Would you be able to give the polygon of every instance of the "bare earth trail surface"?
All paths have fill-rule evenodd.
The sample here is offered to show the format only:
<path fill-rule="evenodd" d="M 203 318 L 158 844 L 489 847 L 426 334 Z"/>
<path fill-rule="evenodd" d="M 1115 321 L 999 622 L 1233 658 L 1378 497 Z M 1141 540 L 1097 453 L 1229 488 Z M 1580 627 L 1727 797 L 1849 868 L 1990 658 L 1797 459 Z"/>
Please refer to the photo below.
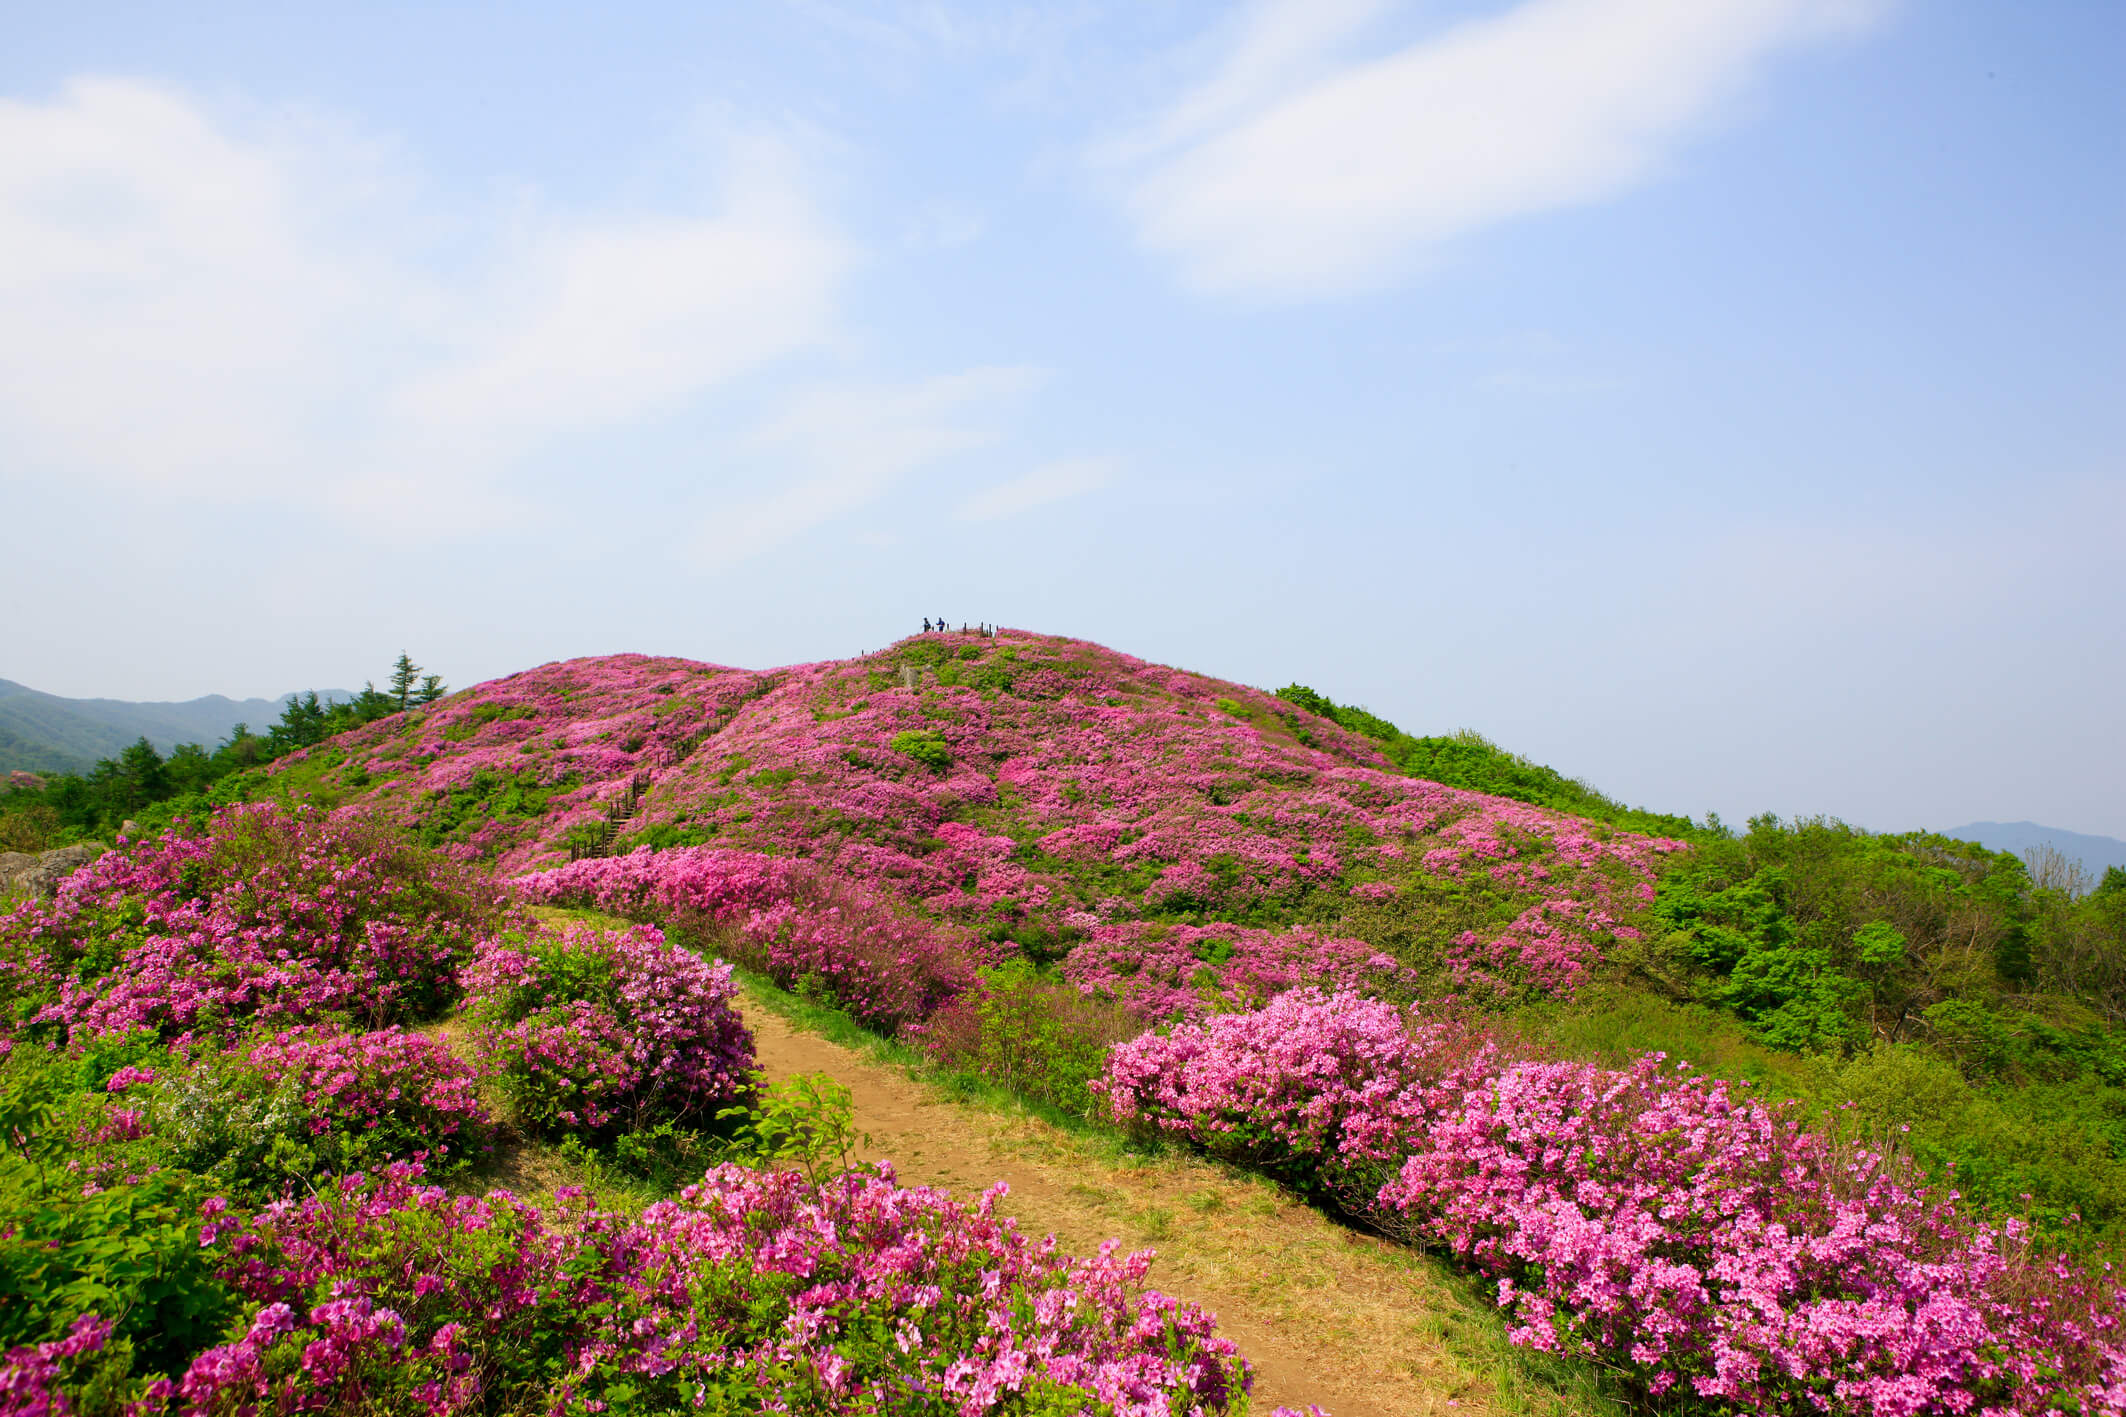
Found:
<path fill-rule="evenodd" d="M 1035 1239 L 1052 1233 L 1072 1253 L 1090 1253 L 1105 1238 L 1159 1251 L 1149 1281 L 1154 1287 L 1207 1308 L 1257 1368 L 1256 1411 L 1318 1403 L 1336 1417 L 1401 1417 L 1405 1414 L 1586 1411 L 1560 1395 L 1513 1379 L 1450 1341 L 1468 1301 L 1446 1290 L 1424 1261 L 1387 1241 L 1347 1230 L 1269 1186 L 1187 1158 L 1135 1159 L 1043 1122 L 953 1100 L 907 1072 L 805 1031 L 750 999 L 741 1008 L 755 1035 L 761 1066 L 772 1081 L 798 1073 L 825 1073 L 852 1091 L 857 1126 L 870 1135 L 864 1158 L 892 1161 L 903 1183 L 939 1186 L 966 1200 L 1001 1180 L 1011 1189 L 999 1208 Z"/>

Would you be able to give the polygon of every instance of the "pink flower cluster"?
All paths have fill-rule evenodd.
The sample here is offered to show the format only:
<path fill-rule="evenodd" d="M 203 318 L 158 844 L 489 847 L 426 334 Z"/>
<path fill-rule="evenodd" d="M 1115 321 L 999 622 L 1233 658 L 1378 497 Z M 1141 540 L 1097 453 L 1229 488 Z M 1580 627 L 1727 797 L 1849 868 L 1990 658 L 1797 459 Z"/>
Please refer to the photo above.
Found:
<path fill-rule="evenodd" d="M 315 1197 L 270 1208 L 251 1219 L 215 1214 L 201 1238 L 227 1256 L 224 1272 L 254 1307 L 244 1337 L 204 1353 L 149 1406 L 191 1415 L 231 1410 L 595 1411 L 628 1392 L 646 1410 L 688 1410 L 717 1398 L 764 1410 L 941 1410 L 977 1417 L 1017 1400 L 1106 1406 L 1120 1417 L 1235 1411 L 1249 1384 L 1247 1366 L 1202 1310 L 1140 1287 L 1149 1255 L 1069 1257 L 1023 1236 L 995 1211 L 996 1191 L 967 1208 L 939 1190 L 899 1187 L 888 1166 L 811 1185 L 795 1172 L 763 1173 L 727 1166 L 632 1221 L 563 1191 L 550 1215 L 500 1190 L 479 1199 L 421 1185 L 418 1168 L 400 1165 L 372 1178 L 348 1177 Z"/>
<path fill-rule="evenodd" d="M 1751 1412 L 1884 1414 L 2126 1412 L 2126 1347 L 2120 1290 L 2034 1249 L 2017 1223 L 1986 1225 L 1873 1154 L 1805 1128 L 1794 1116 L 1647 1058 L 1628 1070 L 1522 1059 L 1376 1001 L 1295 991 L 1256 1014 L 1219 1016 L 1115 1048 L 1104 1083 L 1115 1118 L 1185 1137 L 1235 1159 L 1323 1178 L 1354 1209 L 1394 1232 L 1444 1247 L 1496 1280 L 1521 1343 L 1593 1356 L 1633 1376 L 1651 1396 L 1685 1395 Z"/>
<path fill-rule="evenodd" d="M 1607 910 L 1578 899 L 1553 897 L 1526 907 L 1507 928 L 1488 939 L 1471 930 L 1460 934 L 1445 953 L 1452 981 L 1478 995 L 1505 998 L 1521 987 L 1567 999 L 1602 958 L 1606 939 L 1638 939 L 1640 928 L 1621 923 Z"/>
<path fill-rule="evenodd" d="M 233 1033 L 254 1018 L 280 1024 L 339 1012 L 375 1024 L 430 1015 L 451 1000 L 457 967 L 501 909 L 495 889 L 467 873 L 421 856 L 392 836 L 348 819 L 261 804 L 233 807 L 126 852 L 109 853 L 67 879 L 50 902 L 26 901 L 0 919 L 0 992 L 36 1004 L 21 1025 L 74 1038 L 146 1029 L 172 1036 Z"/>
<path fill-rule="evenodd" d="M 491 1122 L 478 1096 L 478 1073 L 435 1039 L 392 1027 L 367 1033 L 345 1033 L 329 1026 L 309 1026 L 271 1034 L 236 1050 L 232 1062 L 270 1086 L 287 1083 L 311 1115 L 306 1126 L 314 1137 L 335 1129 L 360 1132 L 386 1131 L 403 1150 L 439 1154 L 482 1135 Z"/>
<path fill-rule="evenodd" d="M 599 1129 L 619 1124 L 686 1119 L 702 1125 L 749 1094 L 756 1061 L 752 1036 L 732 1005 L 735 992 L 730 967 L 669 943 L 653 925 L 611 932 L 571 923 L 485 942 L 464 976 L 471 1014 L 482 1025 L 474 1044 L 529 1126 Z"/>
<path fill-rule="evenodd" d="M 1391 910 L 1399 881 L 1446 876 L 1506 897 L 1523 924 L 1460 949 L 1455 961 L 1471 988 L 1567 990 L 1652 892 L 1654 860 L 1679 844 L 1614 832 L 1559 813 L 1405 777 L 1391 771 L 1370 742 L 1256 690 L 1146 663 L 1081 641 L 1007 631 L 996 637 L 933 635 L 854 660 L 795 666 L 765 675 L 634 655 L 570 661 L 474 688 L 416 716 L 393 717 L 340 741 L 347 758 L 337 771 L 363 808 L 419 825 L 477 783 L 530 774 L 544 784 L 569 783 L 535 820 L 495 819 L 466 842 L 511 874 L 562 863 L 573 831 L 615 820 L 618 841 L 679 835 L 803 860 L 978 928 L 1089 913 L 1110 924 L 1149 914 L 1207 919 L 1280 919 L 1327 894 L 1357 912 Z M 1333 933 L 1360 933 L 1355 917 Z"/>
<path fill-rule="evenodd" d="M 224 1051 L 199 1046 L 158 1068 L 127 1065 L 110 1076 L 100 1100 L 80 1102 L 66 1169 L 94 1188 L 133 1181 L 150 1172 L 176 1165 L 243 1194 L 269 1195 L 293 1179 L 286 1168 L 292 1158 L 273 1154 L 280 1138 L 310 1149 L 312 1170 L 341 1170 L 391 1158 L 420 1157 L 436 1169 L 455 1168 L 486 1148 L 493 1121 L 478 1094 L 480 1073 L 435 1039 L 394 1028 L 349 1034 L 328 1023 L 242 1037 Z"/>
<path fill-rule="evenodd" d="M 922 920 L 862 888 L 834 880 L 802 862 L 747 852 L 700 848 L 582 861 L 517 882 L 522 898 L 537 902 L 586 904 L 617 913 L 662 920 L 716 944 L 726 953 L 787 987 L 815 985 L 867 1024 L 889 1032 L 926 1017 L 973 981 L 973 944 L 963 933 Z"/>
<path fill-rule="evenodd" d="M 1100 1089 L 1115 1120 L 1184 1138 L 1228 1159 L 1330 1189 L 1348 1206 L 1363 1207 L 1411 1144 L 1432 1111 L 1473 1077 L 1483 1076 L 1494 1053 L 1488 1042 L 1446 1023 L 1416 1024 L 1407 1010 L 1380 1000 L 1302 988 L 1285 993 L 1260 1010 L 1220 1015 L 1142 1036 L 1111 1048 Z"/>
<path fill-rule="evenodd" d="M 1370 995 L 1409 996 L 1419 986 L 1416 977 L 1396 960 L 1359 940 L 1328 937 L 1297 927 L 1280 932 L 1215 922 L 1202 927 L 1129 922 L 1092 927 L 1089 939 L 1074 946 L 1062 964 L 1062 975 L 1088 997 L 1119 1003 L 1137 1017 L 1150 1022 L 1200 1018 L 1207 1012 L 1255 1008 L 1303 984 Z"/>
<path fill-rule="evenodd" d="M 76 1318 L 65 1338 L 14 1348 L 0 1356 L 0 1412 L 9 1417 L 64 1417 L 75 1410 L 63 1389 L 74 1360 L 99 1352 L 108 1341 L 115 1326 L 112 1320 L 91 1313 Z"/>

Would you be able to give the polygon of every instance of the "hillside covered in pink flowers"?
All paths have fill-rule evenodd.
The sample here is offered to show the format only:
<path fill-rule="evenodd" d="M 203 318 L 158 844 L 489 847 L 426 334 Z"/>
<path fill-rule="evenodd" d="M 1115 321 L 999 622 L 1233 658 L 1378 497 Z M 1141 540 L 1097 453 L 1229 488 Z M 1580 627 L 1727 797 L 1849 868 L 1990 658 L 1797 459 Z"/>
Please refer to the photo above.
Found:
<path fill-rule="evenodd" d="M 1180 925 L 1310 931 L 1365 942 L 1462 988 L 1567 993 L 1610 941 L 1639 933 L 1658 858 L 1679 846 L 1514 801 L 1425 782 L 1395 771 L 1371 741 L 1272 695 L 1065 638 L 1007 632 L 919 636 L 869 656 L 756 672 L 633 654 L 565 661 L 490 682 L 339 738 L 289 766 L 338 802 L 410 827 L 428 842 L 515 875 L 636 848 L 711 845 L 801 859 L 918 905 L 924 913 L 1045 956 Z"/>
<path fill-rule="evenodd" d="M 1352 1223 L 1429 1249 L 1476 1277 L 1512 1345 L 1590 1362 L 1639 1410 L 1805 1414 L 2126 1413 L 2126 1304 L 2113 1269 L 2126 1241 L 2126 1008 L 2104 972 L 2126 938 L 2126 880 L 2075 894 L 1970 844 L 1765 816 L 1742 832 L 1634 811 L 1470 735 L 1424 740 L 1296 684 L 1272 695 L 1058 637 L 931 633 L 856 659 L 757 672 L 633 655 L 566 661 L 382 713 L 251 773 L 0 916 L 0 1302 L 0 1390 L 0 1413 L 363 1410 L 643 1410 L 1243 1413 L 1251 1371 L 1205 1311 L 1142 1287 L 1142 1259 L 1070 1260 L 967 1204 L 850 1160 L 853 1113 L 814 1077 L 770 1083 L 738 992 L 839 1019 L 938 1079 L 1262 1175 Z M 476 1179 L 528 1156 L 577 1178 L 536 1201 Z M 1466 776 L 1550 806 L 1426 778 L 1461 755 Z M 1620 826 L 1675 824 L 1689 843 Z"/>

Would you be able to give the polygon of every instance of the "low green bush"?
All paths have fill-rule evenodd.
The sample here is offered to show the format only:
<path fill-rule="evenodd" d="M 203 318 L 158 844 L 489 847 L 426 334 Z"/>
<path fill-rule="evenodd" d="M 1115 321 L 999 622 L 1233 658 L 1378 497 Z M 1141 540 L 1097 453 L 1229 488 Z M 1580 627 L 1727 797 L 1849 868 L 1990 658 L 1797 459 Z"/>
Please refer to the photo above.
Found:
<path fill-rule="evenodd" d="M 1094 1100 L 1088 1084 L 1100 1075 L 1110 1046 L 1142 1033 L 1142 1025 L 1116 1007 L 1085 998 L 1075 987 L 1045 978 L 1029 961 L 1017 960 L 979 972 L 979 982 L 923 1024 L 923 1044 L 937 1061 L 1073 1115 L 1086 1115 Z"/>
<path fill-rule="evenodd" d="M 209 1192 L 197 1176 L 175 1167 L 147 1168 L 100 1185 L 83 1174 L 84 1129 L 100 1112 L 103 1085 L 128 1052 L 145 1057 L 144 1050 L 130 1045 L 80 1057 L 19 1048 L 0 1062 L 0 1350 L 59 1339 L 78 1316 L 95 1311 L 118 1320 L 113 1342 L 89 1361 L 81 1410 L 114 1412 L 141 1379 L 180 1372 L 192 1355 L 214 1340 L 237 1310 L 236 1298 L 216 1275 L 200 1243 L 199 1205 Z"/>
<path fill-rule="evenodd" d="M 942 772 L 951 766 L 952 758 L 951 750 L 941 734 L 934 730 L 912 729 L 896 734 L 890 741 L 891 748 L 936 771 Z"/>

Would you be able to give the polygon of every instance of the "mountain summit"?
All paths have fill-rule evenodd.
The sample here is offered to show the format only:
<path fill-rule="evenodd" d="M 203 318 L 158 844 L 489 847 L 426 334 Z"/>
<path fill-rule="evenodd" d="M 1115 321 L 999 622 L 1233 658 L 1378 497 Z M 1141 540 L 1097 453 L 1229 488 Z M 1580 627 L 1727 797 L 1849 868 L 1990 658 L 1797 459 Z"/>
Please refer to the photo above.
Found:
<path fill-rule="evenodd" d="M 1337 928 L 1373 941 L 1454 940 L 1444 959 L 1460 979 L 1564 987 L 1652 899 L 1654 858 L 1679 844 L 1396 773 L 1370 741 L 1276 696 L 1067 638 L 1008 631 L 920 635 L 864 657 L 758 671 L 625 654 L 560 662 L 491 682 L 346 735 L 285 766 L 329 799 L 388 815 L 434 843 L 516 873 L 641 847 L 721 846 L 803 858 L 999 937 L 1051 942 L 1122 922 Z"/>

